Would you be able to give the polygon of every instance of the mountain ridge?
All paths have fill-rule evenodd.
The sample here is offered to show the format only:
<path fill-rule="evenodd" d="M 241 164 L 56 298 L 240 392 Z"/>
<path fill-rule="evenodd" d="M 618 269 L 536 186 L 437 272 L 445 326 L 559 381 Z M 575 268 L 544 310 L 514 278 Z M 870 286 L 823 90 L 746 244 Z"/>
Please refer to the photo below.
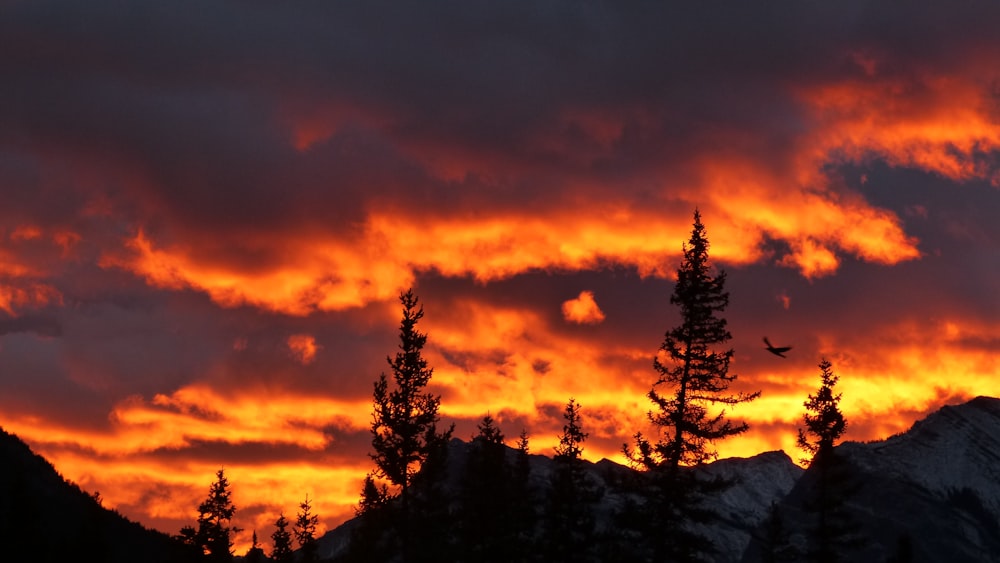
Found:
<path fill-rule="evenodd" d="M 868 543 L 847 556 L 847 561 L 887 561 L 905 551 L 912 561 L 1000 562 L 1000 398 L 980 396 L 960 404 L 944 406 L 914 423 L 908 430 L 881 440 L 866 442 L 846 441 L 835 448 L 850 466 L 851 477 L 860 485 L 847 503 L 866 531 Z M 101 505 L 98 500 L 60 476 L 53 466 L 19 438 L 0 429 L 0 542 L 16 560 L 68 560 L 89 552 L 110 563 L 141 560 L 153 563 L 190 560 L 191 554 L 164 533 L 148 529 Z M 785 511 L 791 543 L 802 547 L 808 543 L 808 513 L 801 508 L 811 472 L 796 465 L 786 452 L 777 450 L 746 457 L 724 458 L 697 469 L 709 476 L 734 480 L 734 484 L 711 500 L 718 520 L 702 529 L 718 547 L 717 561 L 753 563 L 763 560 L 760 541 L 771 504 Z M 596 462 L 584 461 L 587 472 L 606 492 L 595 512 L 596 520 L 606 527 L 628 495 L 615 485 L 628 479 L 636 470 L 603 458 Z M 331 557 L 344 550 L 357 519 L 350 519 L 319 538 L 322 556 Z M 539 454 L 529 455 L 532 484 L 543 488 L 553 469 L 553 458 Z M 455 438 L 449 446 L 456 464 L 466 455 L 472 444 Z"/>
<path fill-rule="evenodd" d="M 24 441 L 0 428 L 0 543 L 6 560 L 17 561 L 74 561 L 82 558 L 110 563 L 132 563 L 136 561 L 151 563 L 176 563 L 195 560 L 189 549 L 162 532 L 149 529 L 128 519 L 116 511 L 103 507 L 98 499 L 62 477 L 47 459 L 34 453 Z"/>

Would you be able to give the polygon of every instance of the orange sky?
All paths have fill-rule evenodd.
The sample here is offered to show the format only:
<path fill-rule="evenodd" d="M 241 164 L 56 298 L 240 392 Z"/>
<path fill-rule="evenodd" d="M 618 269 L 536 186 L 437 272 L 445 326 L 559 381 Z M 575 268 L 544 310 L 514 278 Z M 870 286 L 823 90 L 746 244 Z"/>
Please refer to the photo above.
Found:
<path fill-rule="evenodd" d="M 399 293 L 412 286 L 426 308 L 427 349 L 443 417 L 465 439 L 488 411 L 511 440 L 526 428 L 534 453 L 552 454 L 570 396 L 582 404 L 586 458 L 622 460 L 620 446 L 645 425 L 653 355 L 678 313 L 669 304 L 672 280 L 695 206 L 703 213 L 714 263 L 727 272 L 737 390 L 762 390 L 761 398 L 730 413 L 751 424 L 748 434 L 718 445 L 719 456 L 746 456 L 780 447 L 797 459 L 793 437 L 825 356 L 839 376 L 850 440 L 871 440 L 898 433 L 931 410 L 979 395 L 1000 395 L 1000 165 L 998 9 L 955 7 L 944 18 L 930 2 L 903 13 L 859 2 L 770 13 L 734 3 L 723 18 L 706 8 L 553 5 L 551 14 L 526 1 L 486 7 L 439 1 L 423 7 L 201 6 L 166 18 L 150 6 L 122 16 L 109 4 L 86 14 L 63 1 L 15 5 L 0 28 L 0 172 L 0 426 L 24 439 L 63 474 L 129 517 L 172 534 L 193 520 L 217 468 L 225 467 L 237 504 L 238 550 L 246 550 L 253 529 L 267 543 L 280 510 L 291 516 L 307 494 L 326 531 L 350 516 L 367 471 L 372 384 L 395 349 Z M 763 336 L 793 348 L 785 360 L 763 350 Z"/>

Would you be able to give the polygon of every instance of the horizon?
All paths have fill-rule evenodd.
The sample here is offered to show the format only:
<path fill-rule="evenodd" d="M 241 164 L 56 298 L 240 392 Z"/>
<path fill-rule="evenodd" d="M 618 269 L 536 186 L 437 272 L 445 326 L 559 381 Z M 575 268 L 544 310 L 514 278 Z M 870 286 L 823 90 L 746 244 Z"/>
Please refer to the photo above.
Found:
<path fill-rule="evenodd" d="M 1000 6 L 941 6 L 925 1 L 904 12 L 860 2 L 768 9 L 731 2 L 718 11 L 709 7 L 513 2 L 495 6 L 440 0 L 418 6 L 250 5 L 192 3 L 181 9 L 50 0 L 10 5 L 0 27 L 0 296 L 0 426 L 21 438 L 71 480 L 132 520 L 172 535 L 191 522 L 216 470 L 224 466 L 235 494 L 238 554 L 244 552 L 255 528 L 265 544 L 279 511 L 291 513 L 305 496 L 313 499 L 321 534 L 352 516 L 370 461 L 372 386 L 396 348 L 400 293 L 412 287 L 424 308 L 425 355 L 434 371 L 429 390 L 441 396 L 441 415 L 465 441 L 489 412 L 510 442 L 527 429 L 532 452 L 552 456 L 568 398 L 580 402 L 585 459 L 625 462 L 620 450 L 646 422 L 656 349 L 679 315 L 668 299 L 695 208 L 703 215 L 712 264 L 725 272 L 735 391 L 763 391 L 760 398 L 727 411 L 750 431 L 715 445 L 720 459 L 783 449 L 796 463 L 795 434 L 826 357 L 839 377 L 848 441 L 886 439 L 943 406 L 1000 394 L 1000 91 Z M 766 350 L 763 339 L 790 350 L 780 357 Z"/>

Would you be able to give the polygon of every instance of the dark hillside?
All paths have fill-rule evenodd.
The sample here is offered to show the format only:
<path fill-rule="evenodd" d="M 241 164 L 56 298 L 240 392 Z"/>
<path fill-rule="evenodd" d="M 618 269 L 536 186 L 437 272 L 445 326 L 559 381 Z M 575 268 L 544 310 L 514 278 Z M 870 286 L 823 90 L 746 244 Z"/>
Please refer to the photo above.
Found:
<path fill-rule="evenodd" d="M 63 479 L 48 461 L 37 455 L 20 439 L 0 429 L 0 543 L 3 561 L 61 562 L 66 561 L 98 561 L 110 563 L 130 563 L 139 562 L 158 563 L 199 561 L 200 557 L 165 534 L 145 528 L 115 512 L 104 508 L 89 494 Z"/>

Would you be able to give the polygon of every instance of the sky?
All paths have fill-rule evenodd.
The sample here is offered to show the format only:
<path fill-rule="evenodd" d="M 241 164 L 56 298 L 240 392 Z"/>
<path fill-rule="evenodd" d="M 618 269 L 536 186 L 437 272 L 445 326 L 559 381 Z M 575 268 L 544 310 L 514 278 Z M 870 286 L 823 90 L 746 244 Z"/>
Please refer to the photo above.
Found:
<path fill-rule="evenodd" d="M 511 442 L 525 428 L 533 452 L 551 456 L 570 397 L 582 405 L 586 458 L 624 461 L 620 448 L 647 425 L 653 356 L 679 315 L 668 299 L 695 208 L 703 215 L 713 266 L 726 272 L 735 391 L 762 391 L 761 398 L 727 413 L 751 426 L 745 435 L 716 444 L 720 458 L 783 449 L 797 461 L 794 437 L 824 357 L 834 364 L 851 441 L 888 438 L 939 407 L 1000 390 L 1000 3 L 917 0 L 902 10 L 889 2 L 616 2 L 552 0 L 385 2 L 178 1 L 140 3 L 6 0 L 0 7 L 0 424 L 23 439 L 61 473 L 131 519 L 171 534 L 193 522 L 219 467 L 231 481 L 242 550 L 254 529 L 266 541 L 280 511 L 291 517 L 307 496 L 326 531 L 353 515 L 363 477 L 370 470 L 371 388 L 398 345 L 399 294 L 412 287 L 426 310 L 421 324 L 443 419 L 465 440 L 489 412 Z M 763 337 L 793 348 L 783 360 L 763 349 Z"/>

